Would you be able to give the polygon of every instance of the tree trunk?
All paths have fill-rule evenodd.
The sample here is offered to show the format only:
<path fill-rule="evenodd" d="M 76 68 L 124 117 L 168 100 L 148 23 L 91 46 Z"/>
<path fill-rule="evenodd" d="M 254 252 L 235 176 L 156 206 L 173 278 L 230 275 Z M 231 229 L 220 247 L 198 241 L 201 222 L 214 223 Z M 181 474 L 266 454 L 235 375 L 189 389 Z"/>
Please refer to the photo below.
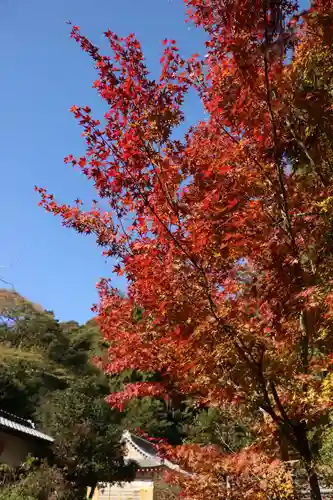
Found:
<path fill-rule="evenodd" d="M 94 495 L 97 484 L 94 484 L 91 488 L 89 494 L 88 499 L 92 499 Z"/>
<path fill-rule="evenodd" d="M 317 474 L 312 464 L 310 463 L 305 463 L 306 472 L 307 472 L 308 481 L 310 488 L 311 496 L 311 500 L 322 500 L 318 478 Z"/>
<path fill-rule="evenodd" d="M 281 428 L 279 426 L 278 431 L 280 454 L 281 460 L 284 462 L 288 462 L 289 460 L 289 443 Z"/>
<path fill-rule="evenodd" d="M 307 435 L 307 431 L 306 426 L 304 422 L 301 422 L 295 429 L 296 442 L 297 442 L 296 446 L 303 460 L 307 475 L 311 496 L 311 500 L 322 500 L 320 488 L 317 474 L 315 468 L 313 464 L 313 459 L 312 452 Z"/>

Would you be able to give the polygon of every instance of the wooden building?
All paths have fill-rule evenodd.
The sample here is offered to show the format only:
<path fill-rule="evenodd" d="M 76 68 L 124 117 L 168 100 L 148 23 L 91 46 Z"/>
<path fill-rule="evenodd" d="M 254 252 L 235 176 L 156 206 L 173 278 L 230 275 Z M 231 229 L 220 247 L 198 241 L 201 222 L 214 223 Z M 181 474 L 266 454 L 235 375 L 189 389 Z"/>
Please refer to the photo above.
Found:
<path fill-rule="evenodd" d="M 176 470 L 180 471 L 178 466 L 165 459 L 160 458 L 157 454 L 155 449 L 149 441 L 126 431 L 123 436 L 126 452 L 126 460 L 136 461 L 138 468 L 135 480 L 119 485 L 102 485 L 97 488 L 92 500 L 159 500 L 159 486 L 163 473 L 167 469 Z"/>
<path fill-rule="evenodd" d="M 23 462 L 29 454 L 35 457 L 41 457 L 45 455 L 48 447 L 54 442 L 53 438 L 37 430 L 32 422 L 0 410 L 0 463 L 4 463 L 12 467 L 18 466 Z"/>

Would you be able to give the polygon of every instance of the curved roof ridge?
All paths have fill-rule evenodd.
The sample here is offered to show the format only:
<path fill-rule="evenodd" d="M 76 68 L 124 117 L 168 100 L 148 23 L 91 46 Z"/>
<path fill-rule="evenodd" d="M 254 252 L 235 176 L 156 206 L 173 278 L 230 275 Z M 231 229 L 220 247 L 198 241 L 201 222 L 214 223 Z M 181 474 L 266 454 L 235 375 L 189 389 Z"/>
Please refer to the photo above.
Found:
<path fill-rule="evenodd" d="M 152 461 L 153 463 L 154 461 L 157 466 L 159 466 L 163 465 L 163 460 L 159 457 L 150 453 L 142 448 L 133 440 L 132 436 L 132 435 L 128 430 L 123 433 L 123 437 L 125 441 L 126 441 L 140 454 L 147 459 Z M 149 444 L 151 445 L 148 440 L 143 440 L 145 441 Z M 133 436 L 136 437 L 134 434 Z"/>
<path fill-rule="evenodd" d="M 140 447 L 140 445 L 136 443 L 133 439 L 134 438 L 138 439 L 146 443 L 150 447 L 154 446 L 146 439 L 131 433 L 130 431 L 126 430 L 123 434 L 123 439 L 129 443 L 137 452 L 147 459 L 151 460 L 156 463 L 156 466 L 165 466 L 170 469 L 181 473 L 187 475 L 191 475 L 189 472 L 185 471 L 179 466 L 166 459 L 159 457 L 156 452 L 152 454 Z"/>

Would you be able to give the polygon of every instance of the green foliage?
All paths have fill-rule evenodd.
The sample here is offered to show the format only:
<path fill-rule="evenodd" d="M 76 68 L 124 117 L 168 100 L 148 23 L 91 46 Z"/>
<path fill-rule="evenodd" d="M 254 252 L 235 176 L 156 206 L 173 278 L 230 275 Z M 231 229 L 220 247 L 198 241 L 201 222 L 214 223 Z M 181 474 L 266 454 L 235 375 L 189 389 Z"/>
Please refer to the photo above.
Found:
<path fill-rule="evenodd" d="M 27 496 L 24 492 L 20 491 L 15 488 L 10 487 L 0 492 L 0 500 L 37 500 L 37 497 L 31 495 Z"/>
<path fill-rule="evenodd" d="M 66 373 L 63 368 L 58 366 L 44 356 L 40 352 L 24 350 L 19 348 L 0 345 L 0 400 L 1 408 L 25 418 L 31 418 L 41 396 L 53 390 L 64 388 L 67 383 Z"/>
<path fill-rule="evenodd" d="M 88 326 L 79 326 L 76 322 L 60 323 L 55 319 L 53 314 L 45 311 L 22 298 L 18 294 L 2 290 L 0 294 L 0 333 L 1 337 L 0 352 L 0 404 L 3 409 L 27 418 L 31 418 L 41 399 L 53 391 L 62 390 L 70 386 L 76 379 L 78 375 L 83 376 L 90 374 L 94 377 L 97 372 L 90 362 L 92 348 L 97 342 L 98 335 L 95 322 L 89 322 Z"/>
<path fill-rule="evenodd" d="M 162 399 L 147 397 L 130 400 L 121 416 L 121 428 L 135 432 L 138 428 L 152 437 L 166 438 L 170 444 L 180 444 L 185 436 L 184 431 L 184 426 L 190 416 L 188 412 L 188 405 L 180 399 L 166 402 Z M 161 375 L 157 373 L 145 373 L 132 370 L 128 370 L 109 378 L 109 392 L 116 392 L 122 390 L 126 383 L 159 381 Z"/>
<path fill-rule="evenodd" d="M 236 451 L 250 444 L 253 439 L 253 437 L 249 429 L 250 425 L 249 422 L 245 422 L 237 421 L 238 419 L 225 409 L 223 411 L 216 408 L 210 408 L 202 410 L 193 417 L 187 430 L 188 434 L 187 441 L 206 445 L 209 444 L 214 444 L 219 446 L 227 453 Z"/>
<path fill-rule="evenodd" d="M 45 461 L 40 464 L 37 458 L 28 456 L 25 462 L 15 469 L 5 464 L 1 464 L 0 469 L 1 485 L 0 500 L 50 500 L 53 498 L 62 498 L 65 500 L 66 497 L 61 495 L 61 490 L 60 483 L 64 483 L 61 472 L 49 467 Z"/>
<path fill-rule="evenodd" d="M 184 416 L 181 411 L 170 408 L 164 401 L 147 397 L 140 399 L 135 399 L 129 402 L 125 410 L 121 423 L 123 428 L 134 432 L 139 428 L 152 437 L 158 437 L 167 439 L 170 444 L 180 444 L 184 436 Z"/>
<path fill-rule="evenodd" d="M 19 495 L 18 500 L 29 498 L 27 499 L 40 500 L 79 500 L 84 498 L 84 491 L 80 491 L 75 484 L 73 484 L 67 481 L 62 470 L 54 466 L 50 467 L 45 461 L 38 467 L 36 467 L 18 483 L 10 488 L 9 491 L 12 495 Z"/>
<path fill-rule="evenodd" d="M 329 417 L 329 421 L 320 436 L 319 458 L 319 462 L 321 467 L 321 471 L 325 479 L 328 484 L 333 484 L 333 413 L 331 413 Z"/>
<path fill-rule="evenodd" d="M 73 348 L 82 355 L 85 355 L 85 359 L 88 360 L 93 356 L 101 356 L 105 350 L 105 344 L 100 334 L 98 326 L 95 319 L 90 319 L 85 325 L 80 325 L 76 322 L 72 321 L 60 324 L 62 330 L 70 339 L 71 348 Z"/>
<path fill-rule="evenodd" d="M 101 394 L 102 385 L 97 379 L 94 381 L 87 377 L 65 390 L 55 392 L 43 402 L 38 411 L 38 418 L 45 429 L 56 437 L 53 449 L 56 463 L 63 468 L 66 468 L 66 477 L 76 484 L 87 486 L 94 484 L 98 481 L 125 480 L 133 477 L 133 466 L 128 467 L 124 465 L 122 445 L 120 445 L 121 431 L 117 424 L 117 417 L 105 402 Z"/>
<path fill-rule="evenodd" d="M 0 408 L 25 418 L 33 418 L 41 429 L 56 438 L 49 460 L 53 467 L 46 464 L 16 478 L 11 485 L 4 486 L 6 498 L 23 496 L 26 500 L 32 495 L 33 500 L 52 499 L 57 484 L 57 499 L 70 500 L 69 491 L 75 491 L 75 500 L 85 497 L 86 487 L 101 481 L 126 480 L 133 477 L 133 466 L 126 466 L 123 459 L 123 450 L 119 443 L 121 434 L 120 417 L 119 412 L 113 412 L 103 399 L 109 394 L 109 386 L 106 377 L 90 363 L 92 356 L 102 352 L 103 348 L 95 320 L 83 325 L 73 322 L 59 323 L 51 312 L 45 311 L 12 292 L 0 291 L 0 333 L 1 337 L 0 352 Z"/>
<path fill-rule="evenodd" d="M 98 336 L 97 329 L 94 322 L 89 322 L 85 325 L 81 326 L 75 322 L 59 323 L 51 312 L 42 310 L 40 306 L 35 306 L 15 293 L 9 292 L 5 293 L 2 289 L 0 293 L 0 330 L 1 340 L 4 345 L 19 349 L 23 352 L 27 350 L 44 356 L 48 362 L 52 362 L 64 367 L 70 368 L 71 372 L 83 373 L 92 369 L 89 360 L 93 344 L 97 342 Z"/>

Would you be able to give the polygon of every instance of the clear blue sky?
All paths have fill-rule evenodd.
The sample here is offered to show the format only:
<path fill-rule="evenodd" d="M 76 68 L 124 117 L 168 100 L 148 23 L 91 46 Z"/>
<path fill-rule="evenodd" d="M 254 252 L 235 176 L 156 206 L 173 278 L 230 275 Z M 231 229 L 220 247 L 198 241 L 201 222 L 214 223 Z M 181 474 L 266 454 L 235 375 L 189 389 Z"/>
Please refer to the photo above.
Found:
<path fill-rule="evenodd" d="M 69 202 L 77 197 L 89 199 L 92 191 L 85 179 L 62 163 L 64 156 L 70 153 L 79 154 L 84 151 L 81 131 L 68 111 L 72 104 L 80 105 L 89 104 L 99 115 L 103 108 L 90 84 L 96 77 L 91 61 L 68 36 L 69 28 L 64 21 L 69 20 L 81 27 L 82 31 L 97 45 L 104 46 L 103 33 L 108 27 L 122 36 L 134 31 L 141 41 L 151 72 L 157 76 L 162 48 L 160 42 L 164 37 L 175 38 L 184 55 L 203 50 L 204 35 L 184 23 L 184 0 L 0 0 L 0 59 L 1 63 L 0 98 L 1 105 L 0 136 L 1 159 L 0 208 L 2 243 L 0 249 L 0 276 L 12 283 L 18 292 L 52 310 L 60 320 L 74 319 L 82 323 L 91 317 L 90 307 L 96 299 L 95 285 L 101 276 L 110 276 L 111 262 L 105 263 L 93 239 L 83 237 L 61 226 L 60 220 L 46 213 L 37 206 L 38 199 L 33 189 L 35 184 L 48 188 L 60 201 Z M 202 111 L 195 101 L 188 101 L 186 108 L 188 122 L 195 122 Z"/>

